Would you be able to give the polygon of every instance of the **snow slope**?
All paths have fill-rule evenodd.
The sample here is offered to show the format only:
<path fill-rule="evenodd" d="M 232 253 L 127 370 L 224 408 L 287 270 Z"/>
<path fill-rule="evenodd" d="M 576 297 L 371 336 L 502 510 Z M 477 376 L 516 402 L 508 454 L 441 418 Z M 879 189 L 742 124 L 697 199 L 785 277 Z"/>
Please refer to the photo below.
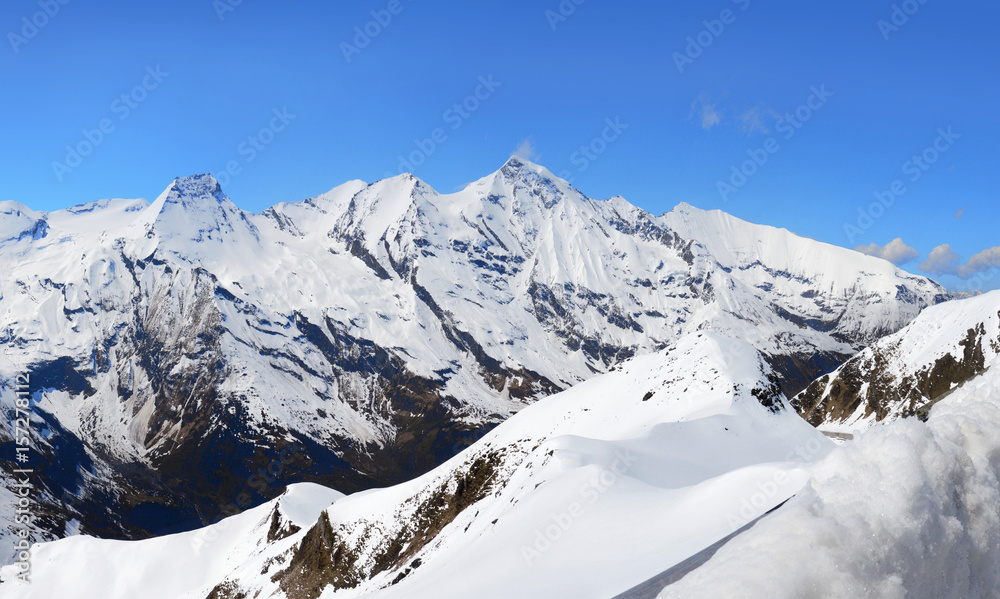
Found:
<path fill-rule="evenodd" d="M 966 382 L 986 370 L 1000 354 L 1000 292 L 995 291 L 978 296 L 949 302 L 928 308 L 903 329 L 876 342 L 831 373 L 818 379 L 793 399 L 793 404 L 809 421 L 825 430 L 848 432 L 867 428 L 876 422 L 914 415 L 925 416 L 928 408 Z"/>
<path fill-rule="evenodd" d="M 994 354 L 988 370 L 972 378 L 932 407 L 927 423 L 914 419 L 898 420 L 870 428 L 814 466 L 811 481 L 794 499 L 722 548 L 710 561 L 661 593 L 661 598 L 701 598 L 768 597 L 779 599 L 803 597 L 826 598 L 852 597 L 877 599 L 912 598 L 957 599 L 995 599 L 1000 596 L 1000 431 L 1000 366 Z M 920 355 L 927 346 L 911 348 L 913 356 Z"/>
<path fill-rule="evenodd" d="M 508 450 L 497 478 L 503 487 L 462 514 L 440 533 L 443 538 L 416 556 L 423 564 L 396 585 L 369 596 L 383 598 L 432 596 L 443 597 L 608 597 L 656 572 L 660 564 L 679 562 L 729 534 L 786 499 L 806 482 L 806 464 L 826 454 L 832 444 L 788 410 L 767 376 L 770 370 L 752 346 L 710 333 L 689 335 L 665 353 L 629 359 L 619 371 L 598 377 L 522 411 L 469 451 Z M 362 587 L 362 592 L 326 593 L 325 597 L 359 597 L 391 580 L 392 571 Z M 340 521 L 338 510 L 330 509 L 331 521 Z"/>
<path fill-rule="evenodd" d="M 197 568 L 174 586 L 153 585 L 143 573 L 166 550 L 167 564 L 185 567 L 164 544 L 188 545 L 204 533 L 196 531 L 164 539 L 123 543 L 81 537 L 40 545 L 34 553 L 35 576 L 47 586 L 27 588 L 4 582 L 0 589 L 17 598 L 63 596 L 72 587 L 79 598 L 188 597 L 217 585 L 234 596 L 343 597 L 575 597 L 608 597 L 705 548 L 787 499 L 807 482 L 808 464 L 826 455 L 833 445 L 789 409 L 760 353 L 749 344 L 709 333 L 692 333 L 667 350 L 625 361 L 619 368 L 525 408 L 461 454 L 423 476 L 400 485 L 348 495 L 327 508 L 312 527 L 262 547 L 260 541 L 270 507 L 257 508 L 232 519 L 210 547 L 215 563 Z M 86 575 L 65 569 L 68 562 L 101 574 Z"/>

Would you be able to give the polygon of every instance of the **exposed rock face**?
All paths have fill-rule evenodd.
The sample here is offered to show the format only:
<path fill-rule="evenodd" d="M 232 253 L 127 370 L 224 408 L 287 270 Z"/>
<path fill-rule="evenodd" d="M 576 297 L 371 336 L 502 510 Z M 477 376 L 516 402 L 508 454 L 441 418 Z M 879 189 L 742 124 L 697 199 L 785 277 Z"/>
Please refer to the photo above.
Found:
<path fill-rule="evenodd" d="M 979 297 L 951 302 L 929 309 L 901 331 L 875 343 L 831 373 L 816 380 L 792 400 L 794 407 L 814 426 L 861 426 L 888 419 L 917 416 L 925 419 L 930 407 L 962 384 L 987 370 L 1000 354 L 1000 311 L 1000 295 L 995 292 Z"/>
<path fill-rule="evenodd" d="M 399 572 L 393 583 L 400 581 L 413 569 L 419 567 L 421 559 L 415 557 L 464 511 L 504 484 L 497 468 L 508 461 L 507 448 L 480 455 L 430 488 L 406 499 L 395 514 L 403 526 L 390 537 L 377 524 L 361 521 L 333 526 L 325 512 L 295 548 L 287 567 L 274 574 L 270 580 L 278 583 L 289 599 L 317 599 L 329 585 L 335 589 L 352 588 L 386 571 Z"/>

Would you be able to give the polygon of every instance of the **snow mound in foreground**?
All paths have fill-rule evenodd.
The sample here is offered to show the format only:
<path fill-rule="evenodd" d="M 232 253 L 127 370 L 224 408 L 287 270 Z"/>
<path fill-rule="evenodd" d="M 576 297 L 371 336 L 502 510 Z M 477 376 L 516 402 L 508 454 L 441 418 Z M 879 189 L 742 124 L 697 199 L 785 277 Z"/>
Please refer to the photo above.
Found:
<path fill-rule="evenodd" d="M 874 428 L 838 449 L 816 465 L 810 484 L 779 511 L 721 549 L 708 563 L 661 593 L 660 598 L 701 597 L 875 598 L 1000 599 L 1000 413 L 1000 369 L 995 368 L 970 382 L 935 407 L 927 423 L 909 419 Z"/>

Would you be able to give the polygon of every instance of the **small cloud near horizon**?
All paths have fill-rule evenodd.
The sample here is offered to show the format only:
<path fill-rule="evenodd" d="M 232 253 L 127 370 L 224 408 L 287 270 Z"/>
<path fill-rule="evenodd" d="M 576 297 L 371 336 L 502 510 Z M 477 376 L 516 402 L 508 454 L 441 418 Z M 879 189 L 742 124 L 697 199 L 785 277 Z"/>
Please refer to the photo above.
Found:
<path fill-rule="evenodd" d="M 890 261 L 896 266 L 900 266 L 919 257 L 920 253 L 914 248 L 908 245 L 900 238 L 895 238 L 884 246 L 881 246 L 873 242 L 867 245 L 855 246 L 855 250 L 864 254 L 884 259 Z"/>
<path fill-rule="evenodd" d="M 930 274 L 943 275 L 954 275 L 964 279 L 970 278 L 977 273 L 981 273 L 1000 267 L 1000 246 L 995 246 L 984 250 L 973 255 L 963 265 L 960 255 L 956 252 L 947 243 L 935 247 L 931 252 L 928 259 L 918 265 L 921 270 Z"/>
<path fill-rule="evenodd" d="M 933 248 L 927 259 L 918 265 L 921 270 L 928 273 L 938 275 L 959 275 L 959 264 L 961 257 L 946 243 Z"/>
<path fill-rule="evenodd" d="M 970 257 L 966 264 L 961 267 L 962 271 L 966 275 L 962 278 L 968 278 L 974 273 L 984 272 L 996 268 L 1000 268 L 1000 246 L 995 246 L 984 250 Z"/>

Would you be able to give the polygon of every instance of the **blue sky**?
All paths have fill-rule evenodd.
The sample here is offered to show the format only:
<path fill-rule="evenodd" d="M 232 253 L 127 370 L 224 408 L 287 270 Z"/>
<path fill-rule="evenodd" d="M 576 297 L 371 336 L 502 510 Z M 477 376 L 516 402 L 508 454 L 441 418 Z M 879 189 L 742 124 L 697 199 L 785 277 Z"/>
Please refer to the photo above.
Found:
<path fill-rule="evenodd" d="M 185 0 L 157 1 L 7 0 L 0 9 L 0 62 L 4 75 L 0 200 L 17 200 L 37 210 L 51 210 L 104 197 L 155 197 L 176 176 L 213 171 L 239 206 L 257 212 L 276 202 L 302 200 L 353 178 L 371 181 L 408 169 L 444 193 L 494 171 L 518 148 L 596 199 L 619 195 L 657 214 L 683 201 L 846 247 L 864 246 L 959 290 L 1000 288 L 997 171 L 1000 155 L 998 4 L 984 0 L 860 1 L 723 0 L 677 3 L 589 0 L 516 1 L 380 0 L 347 3 Z"/>

